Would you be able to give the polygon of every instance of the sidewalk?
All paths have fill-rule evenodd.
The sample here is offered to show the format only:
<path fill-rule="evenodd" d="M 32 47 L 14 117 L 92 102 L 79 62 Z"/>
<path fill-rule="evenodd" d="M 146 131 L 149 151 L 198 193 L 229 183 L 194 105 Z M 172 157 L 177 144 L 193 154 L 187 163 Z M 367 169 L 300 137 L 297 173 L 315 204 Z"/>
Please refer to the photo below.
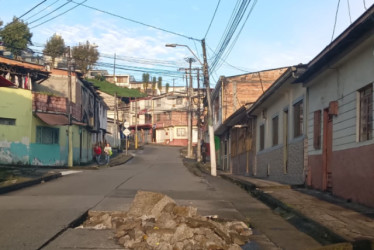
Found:
<path fill-rule="evenodd" d="M 117 166 L 125 163 L 134 157 L 130 154 L 120 153 L 114 155 L 107 166 L 106 164 L 99 165 L 95 162 L 85 165 L 80 166 L 53 168 L 29 166 L 6 166 L 0 165 L 0 171 L 7 171 L 7 174 L 13 176 L 9 180 L 0 182 L 0 194 L 2 194 L 10 192 L 42 183 L 56 179 L 65 175 L 77 172 L 84 170 L 97 170 L 101 168 Z"/>
<path fill-rule="evenodd" d="M 250 192 L 259 199 L 271 207 L 284 218 L 300 230 L 309 234 L 324 245 L 331 243 L 349 242 L 348 245 L 354 249 L 374 249 L 374 208 L 368 208 L 354 203 L 350 203 L 326 193 L 304 188 L 294 188 L 290 186 L 271 181 L 250 177 L 242 176 L 219 172 L 218 174 L 223 178 L 227 179 L 241 186 Z M 338 248 L 341 249 L 353 249 L 351 248 Z"/>

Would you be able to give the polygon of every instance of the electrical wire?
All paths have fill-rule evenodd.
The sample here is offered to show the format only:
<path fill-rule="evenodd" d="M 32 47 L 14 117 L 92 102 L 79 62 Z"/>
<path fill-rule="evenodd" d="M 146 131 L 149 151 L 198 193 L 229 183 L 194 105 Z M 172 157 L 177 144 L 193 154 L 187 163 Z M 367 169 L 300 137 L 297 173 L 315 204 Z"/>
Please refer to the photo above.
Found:
<path fill-rule="evenodd" d="M 233 16 L 226 29 L 227 31 L 223 36 L 221 40 L 220 44 L 217 48 L 215 54 L 216 56 L 211 64 L 210 71 L 214 71 L 215 67 L 216 67 L 220 57 L 222 57 L 222 56 L 230 42 L 234 34 L 242 19 L 245 14 L 248 7 L 251 1 L 252 0 L 243 0 L 238 6 L 238 7 L 234 9 Z"/>
<path fill-rule="evenodd" d="M 365 10 L 367 10 L 366 3 L 366 2 L 367 1 L 363 0 L 363 2 Z"/>
<path fill-rule="evenodd" d="M 217 11 L 220 4 L 221 0 L 219 0 L 216 7 L 212 18 L 209 25 L 204 37 L 204 39 L 205 39 L 211 27 L 213 21 L 215 17 Z"/>
<path fill-rule="evenodd" d="M 254 0 L 254 2 L 251 8 L 248 13 L 246 18 L 243 23 L 240 29 L 237 33 L 236 37 L 234 39 L 231 43 L 229 48 L 228 49 L 222 57 L 221 59 L 222 59 L 220 63 L 217 65 L 215 70 L 217 70 L 222 66 L 223 62 L 225 62 L 227 58 L 231 52 L 237 41 L 248 19 L 251 14 L 257 3 L 257 0 Z"/>
<path fill-rule="evenodd" d="M 340 0 L 338 0 L 337 8 L 336 11 L 334 25 L 332 34 L 331 41 L 332 43 L 334 36 L 336 27 L 338 14 L 340 2 Z"/>
<path fill-rule="evenodd" d="M 61 16 L 62 15 L 63 15 L 72 10 L 76 8 L 88 0 L 85 0 L 83 1 L 80 3 L 79 3 L 75 6 L 69 9 L 64 12 L 59 14 L 59 15 L 53 17 L 41 23 L 30 28 L 31 29 L 38 27 L 56 18 Z"/>
<path fill-rule="evenodd" d="M 50 15 L 58 10 L 62 8 L 66 5 L 72 2 L 70 0 L 65 3 L 59 6 L 55 9 L 51 11 L 43 16 L 32 21 L 28 23 L 28 25 L 32 24 Z"/>
<path fill-rule="evenodd" d="M 162 31 L 168 33 L 178 36 L 183 37 L 188 39 L 198 41 L 202 41 L 199 39 L 191 37 L 175 32 L 171 31 L 161 28 L 151 25 L 145 23 L 121 16 L 117 14 L 112 13 L 107 11 L 101 10 L 97 8 L 83 4 L 81 5 L 83 6 L 96 11 L 110 15 L 124 20 L 139 24 L 144 26 Z M 76 3 L 78 3 L 72 0 L 71 2 Z"/>
<path fill-rule="evenodd" d="M 48 0 L 43 0 L 43 1 L 39 3 L 32 8 L 28 11 L 24 13 L 24 14 L 17 18 L 17 20 L 22 18 L 22 17 L 26 15 L 36 8 Z"/>
<path fill-rule="evenodd" d="M 347 0 L 348 10 L 348 12 L 351 25 L 352 24 L 351 11 L 350 7 L 349 0 Z"/>
<path fill-rule="evenodd" d="M 31 16 L 24 20 L 26 21 L 34 17 L 47 9 L 59 1 L 60 0 L 56 0 L 56 1 L 49 5 L 44 8 Z"/>

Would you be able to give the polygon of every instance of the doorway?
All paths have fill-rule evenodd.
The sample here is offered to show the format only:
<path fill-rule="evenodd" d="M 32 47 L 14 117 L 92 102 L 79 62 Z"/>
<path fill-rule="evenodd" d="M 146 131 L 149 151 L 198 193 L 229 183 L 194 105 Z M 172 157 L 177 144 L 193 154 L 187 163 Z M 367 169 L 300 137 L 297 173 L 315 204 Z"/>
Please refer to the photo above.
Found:
<path fill-rule="evenodd" d="M 323 137 L 322 158 L 323 167 L 322 170 L 322 189 L 325 191 L 331 192 L 332 190 L 333 185 L 332 180 L 331 159 L 332 155 L 332 138 L 333 120 L 332 115 L 329 114 L 329 109 L 327 108 L 328 109 L 324 109 L 323 120 Z"/>

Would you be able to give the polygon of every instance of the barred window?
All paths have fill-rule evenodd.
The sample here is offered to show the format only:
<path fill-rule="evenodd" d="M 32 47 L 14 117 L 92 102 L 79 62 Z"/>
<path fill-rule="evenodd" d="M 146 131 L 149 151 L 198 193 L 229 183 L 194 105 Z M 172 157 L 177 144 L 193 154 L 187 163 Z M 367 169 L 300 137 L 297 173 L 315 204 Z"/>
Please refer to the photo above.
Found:
<path fill-rule="evenodd" d="M 59 130 L 58 128 L 54 128 L 39 126 L 37 126 L 36 137 L 36 142 L 42 144 L 58 144 L 59 142 Z"/>
<path fill-rule="evenodd" d="M 8 118 L 6 118 L 0 117 L 0 125 L 15 125 L 16 123 L 16 119 Z"/>
<path fill-rule="evenodd" d="M 294 105 L 294 137 L 298 137 L 302 135 L 303 133 L 303 101 L 300 101 L 295 104 Z"/>
<path fill-rule="evenodd" d="M 186 129 L 184 128 L 177 128 L 177 136 L 180 137 L 186 136 Z"/>
<path fill-rule="evenodd" d="M 364 141 L 372 139 L 372 133 L 373 127 L 372 123 L 373 109 L 373 89 L 372 84 L 370 84 L 359 91 L 360 97 L 360 105 L 359 109 L 360 115 L 359 125 L 360 141 Z"/>

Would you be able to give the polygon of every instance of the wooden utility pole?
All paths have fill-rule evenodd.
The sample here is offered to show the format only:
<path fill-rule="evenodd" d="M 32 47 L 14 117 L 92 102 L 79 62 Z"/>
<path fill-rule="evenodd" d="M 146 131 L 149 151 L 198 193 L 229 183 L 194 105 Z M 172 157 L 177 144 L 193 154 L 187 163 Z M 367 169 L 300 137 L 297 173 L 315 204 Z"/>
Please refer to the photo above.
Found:
<path fill-rule="evenodd" d="M 68 46 L 68 58 L 67 56 L 68 64 L 68 121 L 69 125 L 68 126 L 68 167 L 73 167 L 73 145 L 72 116 L 72 104 L 71 106 L 72 98 L 72 81 L 71 62 L 71 53 L 70 46 Z"/>
<path fill-rule="evenodd" d="M 209 133 L 210 151 L 211 175 L 213 176 L 217 176 L 216 163 L 216 157 L 215 146 L 214 137 L 213 122 L 212 103 L 210 89 L 209 76 L 207 59 L 206 52 L 205 39 L 202 39 L 201 44 L 202 42 L 203 60 L 204 60 L 203 67 L 204 79 L 204 83 L 206 87 L 207 94 L 208 112 L 208 129 Z"/>

